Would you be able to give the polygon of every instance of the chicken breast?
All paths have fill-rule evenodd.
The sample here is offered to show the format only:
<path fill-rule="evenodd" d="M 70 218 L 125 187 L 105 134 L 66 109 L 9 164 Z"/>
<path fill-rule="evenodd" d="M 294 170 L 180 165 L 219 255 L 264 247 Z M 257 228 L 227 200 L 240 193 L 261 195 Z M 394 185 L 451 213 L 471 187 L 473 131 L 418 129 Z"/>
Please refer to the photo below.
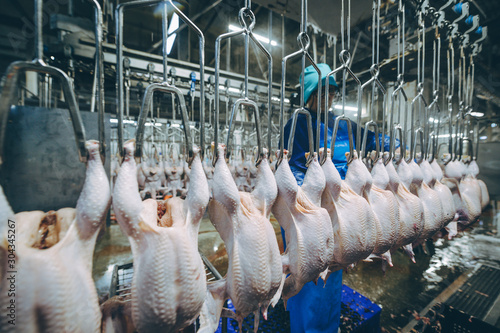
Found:
<path fill-rule="evenodd" d="M 134 258 L 134 274 L 132 284 L 132 316 L 134 324 L 139 332 L 176 332 L 193 323 L 197 318 L 205 299 L 206 287 L 206 279 L 203 262 L 198 252 L 198 228 L 209 200 L 208 184 L 197 152 L 195 150 L 191 173 L 192 190 L 188 192 L 186 199 L 172 198 L 162 203 L 164 214 L 158 223 L 158 203 L 151 199 L 141 202 L 136 179 L 136 164 L 134 158 L 135 140 L 130 140 L 125 143 L 125 158 L 116 182 L 113 195 L 113 208 L 122 231 L 129 237 Z"/>
<path fill-rule="evenodd" d="M 228 266 L 227 275 L 222 279 L 208 285 L 207 298 L 200 317 L 201 326 L 198 332 L 216 332 L 224 302 L 230 297 L 235 309 L 235 317 L 239 323 L 241 333 L 241 326 L 244 318 L 251 313 L 255 313 L 255 332 L 257 332 L 260 311 L 267 320 L 267 306 L 276 304 L 281 294 L 283 275 L 280 254 L 274 230 L 269 220 L 272 206 L 276 200 L 277 192 L 277 186 L 270 168 L 266 150 L 258 168 L 255 189 L 250 193 L 239 191 L 224 158 L 225 154 L 225 145 L 219 145 L 219 157 L 215 165 L 213 189 L 213 197 L 210 202 L 208 208 L 210 219 L 224 241 L 228 255 Z"/>
<path fill-rule="evenodd" d="M 86 145 L 89 155 L 84 186 L 78 200 L 74 217 L 69 228 L 62 239 L 52 246 L 43 249 L 35 248 L 22 241 L 16 243 L 16 266 L 9 269 L 17 271 L 16 280 L 16 317 L 15 326 L 9 323 L 9 316 L 1 316 L 0 323 L 3 332 L 100 332 L 101 316 L 96 290 L 92 278 L 92 258 L 98 232 L 104 222 L 111 198 L 108 180 L 99 153 L 99 143 L 95 141 L 87 141 Z M 13 219 L 18 227 L 26 223 L 36 225 L 35 215 L 42 219 L 47 214 L 16 214 Z M 1 307 L 6 309 L 10 303 L 10 298 L 2 296 L 0 300 Z M 11 243 L 4 238 L 0 246 L 4 252 L 8 250 Z M 58 218 L 51 213 L 51 226 L 58 226 Z M 10 281 L 2 278 L 2 290 L 6 290 Z M 47 235 L 52 236 L 56 229 L 47 230 Z M 61 221 L 66 218 L 62 211 Z M 36 239 L 39 235 L 35 235 L 31 240 Z M 25 218 L 33 219 L 26 222 Z"/>

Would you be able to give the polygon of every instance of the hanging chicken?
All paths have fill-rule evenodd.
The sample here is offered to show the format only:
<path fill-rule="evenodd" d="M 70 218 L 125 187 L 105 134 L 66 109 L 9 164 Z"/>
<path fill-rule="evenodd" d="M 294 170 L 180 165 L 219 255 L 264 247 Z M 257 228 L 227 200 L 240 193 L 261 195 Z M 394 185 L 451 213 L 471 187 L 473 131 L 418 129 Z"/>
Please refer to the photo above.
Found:
<path fill-rule="evenodd" d="M 338 171 L 332 161 L 331 152 L 328 148 L 326 160 L 322 166 L 326 181 L 326 187 L 322 195 L 321 206 L 328 211 L 333 229 L 334 241 L 334 249 L 333 260 L 330 264 L 330 270 L 335 270 L 346 267 L 368 257 L 373 251 L 375 247 L 377 234 L 376 225 L 376 218 L 371 208 L 366 200 L 351 189 L 347 183 L 342 180 Z"/>
<path fill-rule="evenodd" d="M 441 181 L 451 190 L 456 210 L 459 216 L 457 222 L 460 229 L 462 229 L 476 221 L 479 217 L 481 213 L 481 200 L 479 197 L 481 191 L 478 184 L 470 175 L 465 176 L 467 169 L 463 163 L 457 160 L 453 160 L 445 165 L 445 178 Z M 444 156 L 448 159 L 448 154 Z"/>
<path fill-rule="evenodd" d="M 282 257 L 284 274 L 289 274 L 285 281 L 282 297 L 285 301 L 298 293 L 305 284 L 311 281 L 317 281 L 320 276 L 325 281 L 328 273 L 328 267 L 333 261 L 334 249 L 335 245 L 332 224 L 327 210 L 321 207 L 321 199 L 325 186 L 325 176 L 317 159 L 316 152 L 306 172 L 302 186 L 298 186 L 288 162 L 288 152 L 284 151 L 283 158 L 276 171 L 275 176 L 278 187 L 278 196 L 272 210 L 274 215 L 285 232 L 286 244 L 286 250 Z"/>
<path fill-rule="evenodd" d="M 448 239 L 451 239 L 457 235 L 457 225 L 458 215 L 456 212 L 456 208 L 453 200 L 453 196 L 450 189 L 441 182 L 443 175 L 442 171 L 435 158 L 430 164 L 427 159 L 423 160 L 420 166 L 424 175 L 424 181 L 433 189 L 437 192 L 441 202 L 446 221 L 444 226 L 448 233 Z"/>
<path fill-rule="evenodd" d="M 417 196 L 411 193 L 406 185 L 401 181 L 399 176 L 392 161 L 386 165 L 386 170 L 389 178 L 388 189 L 392 190 L 395 195 L 399 208 L 400 221 L 399 228 L 399 236 L 394 248 L 402 247 L 404 251 L 414 263 L 415 261 L 412 243 L 416 241 L 419 238 L 424 226 L 424 214 L 422 202 Z M 403 158 L 399 163 L 406 163 Z M 396 155 L 396 160 L 399 160 L 399 154 Z M 387 154 L 384 158 L 388 158 Z"/>
<path fill-rule="evenodd" d="M 437 193 L 428 186 L 423 180 L 422 170 L 413 158 L 408 165 L 402 157 L 397 170 L 399 176 L 402 182 L 414 195 L 418 196 L 421 201 L 423 209 L 423 228 L 419 237 L 422 241 L 431 237 L 444 226 L 444 219 L 443 208 Z"/>
<path fill-rule="evenodd" d="M 357 152 L 354 152 L 353 159 L 346 174 L 345 182 L 352 188 L 354 192 L 361 196 L 368 201 L 369 205 L 375 216 L 374 223 L 376 227 L 376 240 L 373 252 L 374 256 L 382 256 L 392 266 L 391 256 L 387 251 L 393 247 L 397 239 L 399 219 L 399 211 L 397 208 L 397 202 L 392 193 L 373 184 L 373 178 L 368 170 L 358 157 Z M 384 166 L 381 164 L 374 170 L 380 179 L 384 170 L 380 169 Z"/>
<path fill-rule="evenodd" d="M 274 230 L 269 220 L 271 209 L 276 199 L 277 193 L 277 187 L 267 159 L 267 151 L 263 152 L 262 159 L 258 166 L 257 185 L 251 193 L 242 192 L 238 190 L 223 156 L 225 156 L 225 145 L 219 145 L 218 150 L 219 157 L 216 162 L 214 174 L 213 195 L 208 208 L 210 219 L 224 241 L 228 255 L 229 262 L 227 274 L 223 279 L 208 285 L 207 299 L 200 317 L 200 333 L 212 333 L 216 331 L 224 302 L 230 297 L 235 309 L 235 316 L 239 323 L 240 333 L 243 319 L 250 313 L 255 313 L 255 331 L 258 327 L 259 311 L 267 320 L 267 309 L 270 304 L 274 306 L 279 300 L 281 293 L 280 287 L 284 278 L 279 250 Z"/>
<path fill-rule="evenodd" d="M 186 199 L 174 198 L 164 201 L 159 208 L 157 201 L 149 199 L 142 203 L 138 190 L 136 178 L 136 164 L 134 158 L 135 140 L 130 140 L 125 143 L 125 158 L 118 176 L 113 195 L 113 208 L 121 228 L 128 236 L 131 243 L 134 257 L 134 275 L 132 283 L 132 316 L 134 324 L 139 332 L 176 332 L 193 323 L 198 316 L 204 301 L 206 290 L 206 280 L 203 262 L 198 252 L 198 229 L 209 199 L 208 185 L 197 150 L 194 154 L 191 172 L 192 188 L 197 189 L 188 192 Z"/>
<path fill-rule="evenodd" d="M 12 218 L 21 231 L 24 227 L 26 233 L 16 244 L 16 296 L 16 318 L 15 325 L 10 325 L 8 316 L 1 316 L 0 327 L 2 332 L 100 332 L 101 316 L 97 295 L 92 276 L 92 261 L 97 235 L 106 218 L 111 198 L 109 184 L 99 153 L 99 142 L 91 140 L 86 142 L 88 158 L 85 182 L 75 209 L 64 209 L 46 214 L 42 212 L 27 212 L 16 214 Z M 2 308 L 7 309 L 12 298 L 1 295 L 0 302 Z M 2 279 L 0 290 L 7 290 L 10 283 L 8 279 Z M 0 247 L 5 252 L 9 243 L 4 234 Z M 67 224 L 70 228 L 64 233 Z M 0 266 L 5 267 L 5 261 Z"/>

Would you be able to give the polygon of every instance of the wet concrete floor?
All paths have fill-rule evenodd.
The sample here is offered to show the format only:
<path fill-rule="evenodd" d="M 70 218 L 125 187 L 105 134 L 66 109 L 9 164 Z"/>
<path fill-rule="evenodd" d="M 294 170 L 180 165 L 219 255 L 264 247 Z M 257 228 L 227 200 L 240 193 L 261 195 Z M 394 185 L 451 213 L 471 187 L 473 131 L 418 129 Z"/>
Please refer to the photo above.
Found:
<path fill-rule="evenodd" d="M 413 314 L 420 311 L 463 272 L 479 263 L 485 263 L 500 267 L 500 239 L 497 232 L 500 221 L 500 213 L 490 206 L 483 214 L 479 222 L 475 224 L 472 230 L 468 230 L 452 240 L 439 239 L 428 250 L 428 255 L 422 251 L 416 253 L 416 264 L 414 264 L 400 251 L 393 254 L 394 267 L 389 267 L 384 275 L 380 262 L 368 263 L 360 263 L 353 269 L 344 273 L 343 282 L 367 297 L 382 307 L 381 320 L 381 327 L 388 332 L 397 332 L 409 322 Z M 133 258 L 128 239 L 121 231 L 117 224 L 112 224 L 100 237 L 97 243 L 94 256 L 93 275 L 99 295 L 104 298 L 108 295 L 114 265 L 120 265 L 132 262 Z M 206 215 L 200 224 L 199 241 L 199 249 L 214 265 L 223 276 L 227 269 L 227 256 L 223 242 Z M 272 218 L 272 222 L 281 250 L 283 250 L 282 239 L 278 223 Z"/>

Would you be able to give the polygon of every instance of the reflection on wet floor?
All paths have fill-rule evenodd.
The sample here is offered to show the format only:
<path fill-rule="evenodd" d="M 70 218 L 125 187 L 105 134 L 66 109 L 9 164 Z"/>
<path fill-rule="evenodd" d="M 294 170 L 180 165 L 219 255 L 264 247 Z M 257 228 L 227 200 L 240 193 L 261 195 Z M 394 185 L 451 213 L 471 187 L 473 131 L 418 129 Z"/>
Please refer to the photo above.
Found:
<path fill-rule="evenodd" d="M 423 308 L 462 273 L 480 262 L 495 266 L 500 266 L 500 240 L 497 233 L 500 216 L 495 210 L 490 208 L 481 216 L 481 220 L 471 229 L 452 240 L 440 239 L 428 247 L 429 255 L 419 250 L 416 254 L 416 264 L 412 263 L 401 251 L 394 253 L 393 258 L 394 267 L 388 268 L 385 274 L 381 271 L 381 262 L 367 263 L 359 263 L 354 269 L 344 273 L 343 280 L 345 284 L 363 294 L 382 307 L 381 326 L 390 332 L 396 332 L 408 323 L 414 311 L 418 312 Z M 133 261 L 130 245 L 127 238 L 121 231 L 118 225 L 113 224 L 100 238 L 95 249 L 93 275 L 99 295 L 103 296 L 108 294 L 114 264 L 125 264 Z M 223 277 L 226 273 L 228 261 L 224 243 L 206 215 L 200 224 L 199 241 L 199 249 L 214 265 Z M 279 225 L 276 220 L 271 219 L 282 252 L 283 246 Z"/>

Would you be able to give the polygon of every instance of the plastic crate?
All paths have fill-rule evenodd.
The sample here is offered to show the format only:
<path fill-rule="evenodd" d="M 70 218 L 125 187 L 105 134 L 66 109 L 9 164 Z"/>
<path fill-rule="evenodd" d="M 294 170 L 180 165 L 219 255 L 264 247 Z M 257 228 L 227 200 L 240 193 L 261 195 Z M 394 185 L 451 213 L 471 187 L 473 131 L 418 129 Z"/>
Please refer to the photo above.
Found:
<path fill-rule="evenodd" d="M 341 318 L 340 327 L 342 332 L 369 333 L 377 333 L 381 331 L 380 326 L 380 318 L 381 308 L 366 297 L 347 286 L 343 284 L 342 288 L 341 311 Z"/>

